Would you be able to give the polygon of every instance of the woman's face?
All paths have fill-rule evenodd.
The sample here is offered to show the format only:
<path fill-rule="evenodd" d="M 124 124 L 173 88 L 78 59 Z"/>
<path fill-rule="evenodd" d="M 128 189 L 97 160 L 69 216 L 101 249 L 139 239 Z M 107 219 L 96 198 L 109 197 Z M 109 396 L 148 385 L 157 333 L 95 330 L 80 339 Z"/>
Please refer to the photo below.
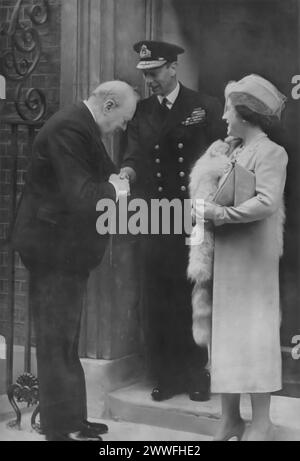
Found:
<path fill-rule="evenodd" d="M 226 104 L 225 111 L 223 116 L 223 120 L 227 121 L 228 126 L 227 133 L 230 136 L 241 138 L 243 138 L 244 131 L 245 125 L 243 122 L 242 118 L 240 116 L 237 112 L 230 99 L 231 98 L 228 98 Z"/>

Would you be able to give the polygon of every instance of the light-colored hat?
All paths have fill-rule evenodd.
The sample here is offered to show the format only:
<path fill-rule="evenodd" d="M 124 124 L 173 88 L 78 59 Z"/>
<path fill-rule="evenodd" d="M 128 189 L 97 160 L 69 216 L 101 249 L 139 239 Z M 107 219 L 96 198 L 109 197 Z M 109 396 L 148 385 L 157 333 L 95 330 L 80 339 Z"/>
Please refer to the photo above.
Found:
<path fill-rule="evenodd" d="M 0 76 L 0 99 L 6 99 L 6 82 L 5 78 L 1 75 Z"/>
<path fill-rule="evenodd" d="M 246 76 L 239 81 L 230 82 L 226 87 L 225 92 L 225 96 L 226 100 L 230 96 L 234 105 L 245 105 L 251 110 L 257 113 L 268 116 L 277 116 L 280 120 L 281 113 L 285 106 L 285 102 L 287 99 L 272 83 L 260 76 L 255 74 L 251 74 Z"/>

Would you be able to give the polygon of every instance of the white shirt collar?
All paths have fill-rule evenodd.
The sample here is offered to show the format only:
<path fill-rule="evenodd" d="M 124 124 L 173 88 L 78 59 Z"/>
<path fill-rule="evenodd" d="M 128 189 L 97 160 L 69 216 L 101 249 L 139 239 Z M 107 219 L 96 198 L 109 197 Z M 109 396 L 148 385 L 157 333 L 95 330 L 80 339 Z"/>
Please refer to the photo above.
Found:
<path fill-rule="evenodd" d="M 167 101 L 167 106 L 170 108 L 172 108 L 179 94 L 180 89 L 180 85 L 178 81 L 177 84 L 175 88 L 169 95 L 165 96 L 158 95 L 158 98 L 160 105 L 165 97 L 166 98 L 168 102 Z"/>
<path fill-rule="evenodd" d="M 87 103 L 87 102 L 85 99 L 83 102 L 86 106 L 88 110 L 89 110 L 93 117 L 96 123 L 97 123 L 96 120 L 96 118 L 92 110 Z"/>

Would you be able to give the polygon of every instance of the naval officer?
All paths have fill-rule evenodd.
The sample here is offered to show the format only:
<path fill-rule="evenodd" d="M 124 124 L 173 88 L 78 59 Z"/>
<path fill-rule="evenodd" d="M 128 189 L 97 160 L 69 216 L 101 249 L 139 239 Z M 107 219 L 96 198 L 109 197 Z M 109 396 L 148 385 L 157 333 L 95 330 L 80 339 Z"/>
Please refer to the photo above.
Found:
<path fill-rule="evenodd" d="M 188 189 L 189 174 L 193 164 L 199 156 L 212 142 L 225 134 L 221 119 L 222 107 L 216 98 L 188 89 L 179 82 L 177 76 L 178 56 L 185 51 L 180 47 L 169 43 L 153 41 L 140 41 L 133 46 L 140 58 L 137 67 L 143 74 L 146 82 L 152 94 L 149 98 L 140 101 L 134 118 L 127 128 L 127 148 L 124 156 L 122 173 L 136 184 L 137 189 L 142 190 L 147 200 L 156 199 L 179 199 L 183 201 L 189 198 Z M 187 392 L 192 400 L 204 401 L 209 399 L 210 379 L 209 373 L 205 368 L 208 358 L 207 350 L 196 345 L 192 336 L 191 286 L 186 277 L 188 253 L 184 234 L 178 235 L 148 235 L 143 240 L 145 267 L 145 277 L 147 330 L 146 335 L 150 359 L 150 365 L 156 384 L 151 394 L 154 400 L 161 401 L 180 393 Z"/>

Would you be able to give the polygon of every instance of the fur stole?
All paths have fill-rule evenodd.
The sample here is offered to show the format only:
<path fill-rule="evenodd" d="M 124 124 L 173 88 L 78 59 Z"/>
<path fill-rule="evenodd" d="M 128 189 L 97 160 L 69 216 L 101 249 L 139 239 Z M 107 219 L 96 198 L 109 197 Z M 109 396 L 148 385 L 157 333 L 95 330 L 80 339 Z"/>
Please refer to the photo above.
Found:
<path fill-rule="evenodd" d="M 201 346 L 210 344 L 212 309 L 212 286 L 214 243 L 214 234 L 212 224 L 206 223 L 204 230 L 204 239 L 202 243 L 198 245 L 191 246 L 190 250 L 188 270 L 188 278 L 195 283 L 192 295 L 193 319 L 193 334 L 195 342 Z M 217 190 L 219 181 L 225 169 L 229 162 L 228 156 L 232 150 L 229 144 L 220 140 L 213 143 L 201 157 L 197 161 L 191 173 L 190 180 L 190 196 L 192 200 L 199 199 L 212 200 Z"/>

